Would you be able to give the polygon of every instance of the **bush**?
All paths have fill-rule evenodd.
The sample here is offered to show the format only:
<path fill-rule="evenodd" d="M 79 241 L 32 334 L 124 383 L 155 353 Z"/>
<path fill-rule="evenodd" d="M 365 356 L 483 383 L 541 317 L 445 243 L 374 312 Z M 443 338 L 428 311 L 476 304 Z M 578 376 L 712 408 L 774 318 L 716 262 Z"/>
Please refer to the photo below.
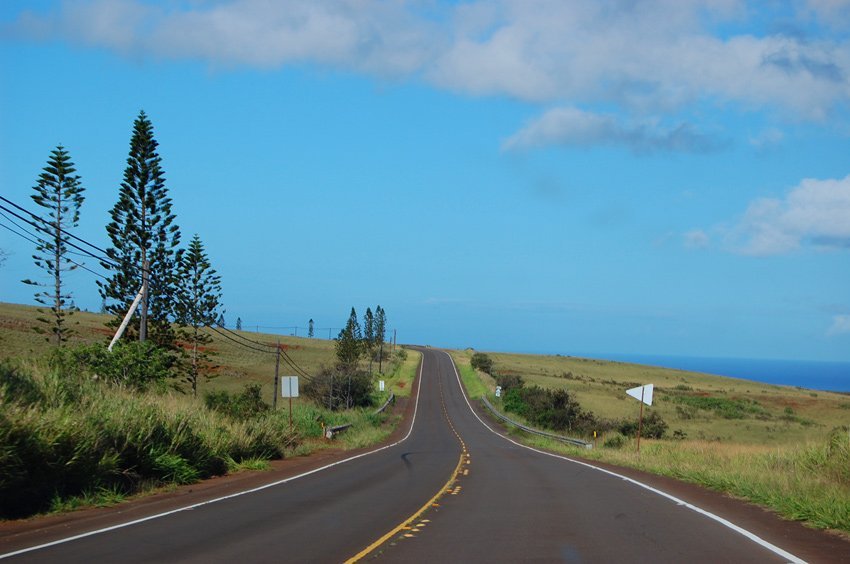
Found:
<path fill-rule="evenodd" d="M 116 343 L 111 352 L 102 344 L 85 345 L 74 348 L 55 349 L 50 359 L 50 363 L 53 368 L 65 374 L 72 373 L 89 372 L 99 379 L 138 390 L 145 390 L 156 384 L 163 384 L 175 376 L 174 369 L 177 359 L 174 353 L 159 347 L 149 341 L 144 342 L 133 341 Z"/>
<path fill-rule="evenodd" d="M 512 388 L 507 391 L 504 396 L 503 404 L 506 411 L 513 412 L 523 417 L 535 426 L 556 430 L 566 430 L 584 433 L 592 431 L 597 422 L 595 416 L 589 412 L 584 412 L 567 390 L 560 389 L 556 390 L 546 389 L 537 386 Z"/>
<path fill-rule="evenodd" d="M 357 370 L 346 370 L 323 367 L 320 371 L 305 384 L 303 390 L 303 394 L 319 405 L 334 411 L 356 407 L 367 407 L 372 405 L 373 382 L 368 372 Z"/>
<path fill-rule="evenodd" d="M 659 439 L 663 438 L 668 428 L 668 424 L 663 419 L 658 412 L 652 411 L 643 419 L 643 423 L 641 431 L 641 436 L 645 438 Z M 618 427 L 618 431 L 623 435 L 634 438 L 637 434 L 639 426 L 639 420 L 634 420 L 625 420 L 621 421 Z"/>
<path fill-rule="evenodd" d="M 492 375 L 493 371 L 493 362 L 491 358 L 487 355 L 483 353 L 474 353 L 471 359 L 470 363 L 473 368 Z"/>
<path fill-rule="evenodd" d="M 242 420 L 254 418 L 269 411 L 271 406 L 263 401 L 261 395 L 261 386 L 255 383 L 245 385 L 243 391 L 238 394 L 231 394 L 225 391 L 209 392 L 204 393 L 204 403 L 208 408 L 223 414 L 235 420 Z"/>
<path fill-rule="evenodd" d="M 608 448 L 614 448 L 618 449 L 624 446 L 627 442 L 627 438 L 620 434 L 616 434 L 609 437 L 603 442 L 603 447 Z"/>
<path fill-rule="evenodd" d="M 519 374 L 496 374 L 495 378 L 497 385 L 502 388 L 503 392 L 515 388 L 522 388 L 524 385 L 524 380 Z"/>

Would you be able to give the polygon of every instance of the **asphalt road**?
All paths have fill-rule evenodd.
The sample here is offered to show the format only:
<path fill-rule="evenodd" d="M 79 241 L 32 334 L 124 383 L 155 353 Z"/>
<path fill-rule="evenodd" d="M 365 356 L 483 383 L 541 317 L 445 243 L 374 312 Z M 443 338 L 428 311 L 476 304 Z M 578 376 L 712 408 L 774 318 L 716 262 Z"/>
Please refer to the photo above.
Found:
<path fill-rule="evenodd" d="M 796 557 L 751 538 L 683 504 L 634 483 L 576 462 L 526 449 L 493 432 L 473 411 L 464 396 L 449 355 L 425 348 L 416 413 L 409 436 L 397 444 L 265 489 L 13 556 L 12 560 L 35 562 L 283 562 L 342 562 L 354 556 L 393 562 L 565 561 L 570 562 L 786 562 Z"/>

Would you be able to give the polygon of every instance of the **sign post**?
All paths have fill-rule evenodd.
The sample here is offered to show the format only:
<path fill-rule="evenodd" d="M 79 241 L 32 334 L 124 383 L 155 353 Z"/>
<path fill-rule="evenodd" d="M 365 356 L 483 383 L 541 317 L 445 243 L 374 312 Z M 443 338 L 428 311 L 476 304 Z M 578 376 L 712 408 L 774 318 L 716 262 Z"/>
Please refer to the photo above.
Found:
<path fill-rule="evenodd" d="M 289 411 L 290 431 L 293 427 L 292 410 L 292 397 L 299 397 L 298 376 L 283 376 L 281 379 L 281 397 L 289 398 Z"/>
<path fill-rule="evenodd" d="M 646 384 L 648 385 L 641 386 L 627 390 L 626 394 L 640 401 L 640 407 L 639 426 L 637 436 L 637 452 L 640 453 L 640 440 L 642 428 L 643 405 L 645 404 L 651 406 L 652 404 L 653 391 L 654 385 L 652 384 Z"/>

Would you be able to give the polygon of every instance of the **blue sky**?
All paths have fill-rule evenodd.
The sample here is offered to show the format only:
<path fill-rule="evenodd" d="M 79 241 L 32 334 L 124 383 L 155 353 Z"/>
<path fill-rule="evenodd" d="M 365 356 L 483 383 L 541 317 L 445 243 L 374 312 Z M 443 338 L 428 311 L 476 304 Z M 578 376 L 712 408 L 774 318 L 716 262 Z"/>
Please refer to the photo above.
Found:
<path fill-rule="evenodd" d="M 453 347 L 569 354 L 631 353 L 850 361 L 850 3 L 842 1 L 778 2 L 437 2 L 201 0 L 162 2 L 131 0 L 57 2 L 5 0 L 0 9 L 0 193 L 33 210 L 29 195 L 49 152 L 61 142 L 72 155 L 87 191 L 77 234 L 102 246 L 108 243 L 104 227 L 121 181 L 133 120 L 143 108 L 153 122 L 175 211 L 185 242 L 198 232 L 223 280 L 226 317 L 231 326 L 239 315 L 246 325 L 340 327 L 352 307 L 383 306 L 401 341 Z M 30 244 L 2 228 L 0 246 L 9 256 L 0 269 L 0 301 L 33 303 L 32 290 L 18 281 L 37 276 Z M 67 278 L 79 306 L 97 310 L 100 303 L 93 274 L 78 270 Z"/>

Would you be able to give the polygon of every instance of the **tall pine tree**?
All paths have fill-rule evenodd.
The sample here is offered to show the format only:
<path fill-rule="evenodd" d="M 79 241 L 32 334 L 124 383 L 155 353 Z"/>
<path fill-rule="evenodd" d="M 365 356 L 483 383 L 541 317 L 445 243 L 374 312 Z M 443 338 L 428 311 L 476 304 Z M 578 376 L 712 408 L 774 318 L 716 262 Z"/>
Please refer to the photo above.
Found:
<path fill-rule="evenodd" d="M 352 307 L 350 315 L 345 327 L 340 332 L 336 340 L 335 350 L 339 368 L 345 372 L 350 372 L 356 369 L 362 351 L 361 346 L 362 337 L 360 327 L 354 307 Z"/>
<path fill-rule="evenodd" d="M 177 269 L 179 281 L 175 301 L 175 315 L 177 323 L 186 328 L 185 337 L 191 345 L 191 364 L 187 379 L 191 386 L 193 395 L 197 395 L 197 383 L 200 372 L 209 365 L 209 355 L 199 346 L 208 344 L 212 338 L 206 333 L 201 332 L 201 328 L 214 325 L 220 314 L 220 304 L 221 294 L 220 277 L 212 267 L 197 233 L 191 241 L 188 249 L 181 253 Z"/>
<path fill-rule="evenodd" d="M 372 369 L 373 353 L 376 341 L 375 340 L 375 318 L 370 308 L 367 307 L 366 313 L 364 315 L 363 344 L 363 348 L 369 359 L 369 370 L 371 375 Z"/>
<path fill-rule="evenodd" d="M 68 229 L 78 226 L 80 208 L 84 198 L 79 176 L 74 174 L 76 170 L 67 151 L 60 145 L 52 151 L 34 189 L 35 193 L 30 198 L 46 211 L 38 225 L 39 239 L 33 259 L 38 267 L 46 271 L 51 279 L 48 284 L 27 279 L 22 282 L 45 289 L 34 294 L 36 301 L 50 309 L 38 311 L 49 316 L 37 319 L 48 327 L 35 327 L 36 332 L 47 334 L 46 338 L 59 346 L 69 338 L 71 331 L 66 325 L 66 316 L 73 314 L 73 308 L 65 308 L 66 301 L 71 299 L 71 294 L 63 289 L 62 273 L 76 269 L 78 265 L 67 258 Z"/>
<path fill-rule="evenodd" d="M 386 325 L 386 315 L 384 310 L 379 304 L 376 308 L 374 327 L 374 334 L 375 346 L 378 350 L 379 366 L 379 372 L 382 372 L 382 364 L 384 356 L 383 347 L 385 341 Z"/>
<path fill-rule="evenodd" d="M 172 202 L 167 191 L 152 125 L 145 112 L 141 111 L 134 123 L 129 154 L 118 201 L 110 212 L 112 220 L 106 228 L 113 246 L 106 251 L 109 258 L 120 266 L 103 263 L 104 267 L 114 270 L 107 282 L 99 282 L 101 297 L 107 301 L 106 310 L 115 315 L 111 325 L 119 324 L 143 282 L 143 277 L 146 272 L 148 281 L 147 291 L 132 324 L 132 332 L 142 340 L 146 335 L 159 345 L 172 346 L 176 338 L 169 322 L 174 309 L 175 267 L 175 252 L 180 242 L 180 231 L 171 212 Z M 148 265 L 147 272 L 143 268 L 144 263 Z"/>

